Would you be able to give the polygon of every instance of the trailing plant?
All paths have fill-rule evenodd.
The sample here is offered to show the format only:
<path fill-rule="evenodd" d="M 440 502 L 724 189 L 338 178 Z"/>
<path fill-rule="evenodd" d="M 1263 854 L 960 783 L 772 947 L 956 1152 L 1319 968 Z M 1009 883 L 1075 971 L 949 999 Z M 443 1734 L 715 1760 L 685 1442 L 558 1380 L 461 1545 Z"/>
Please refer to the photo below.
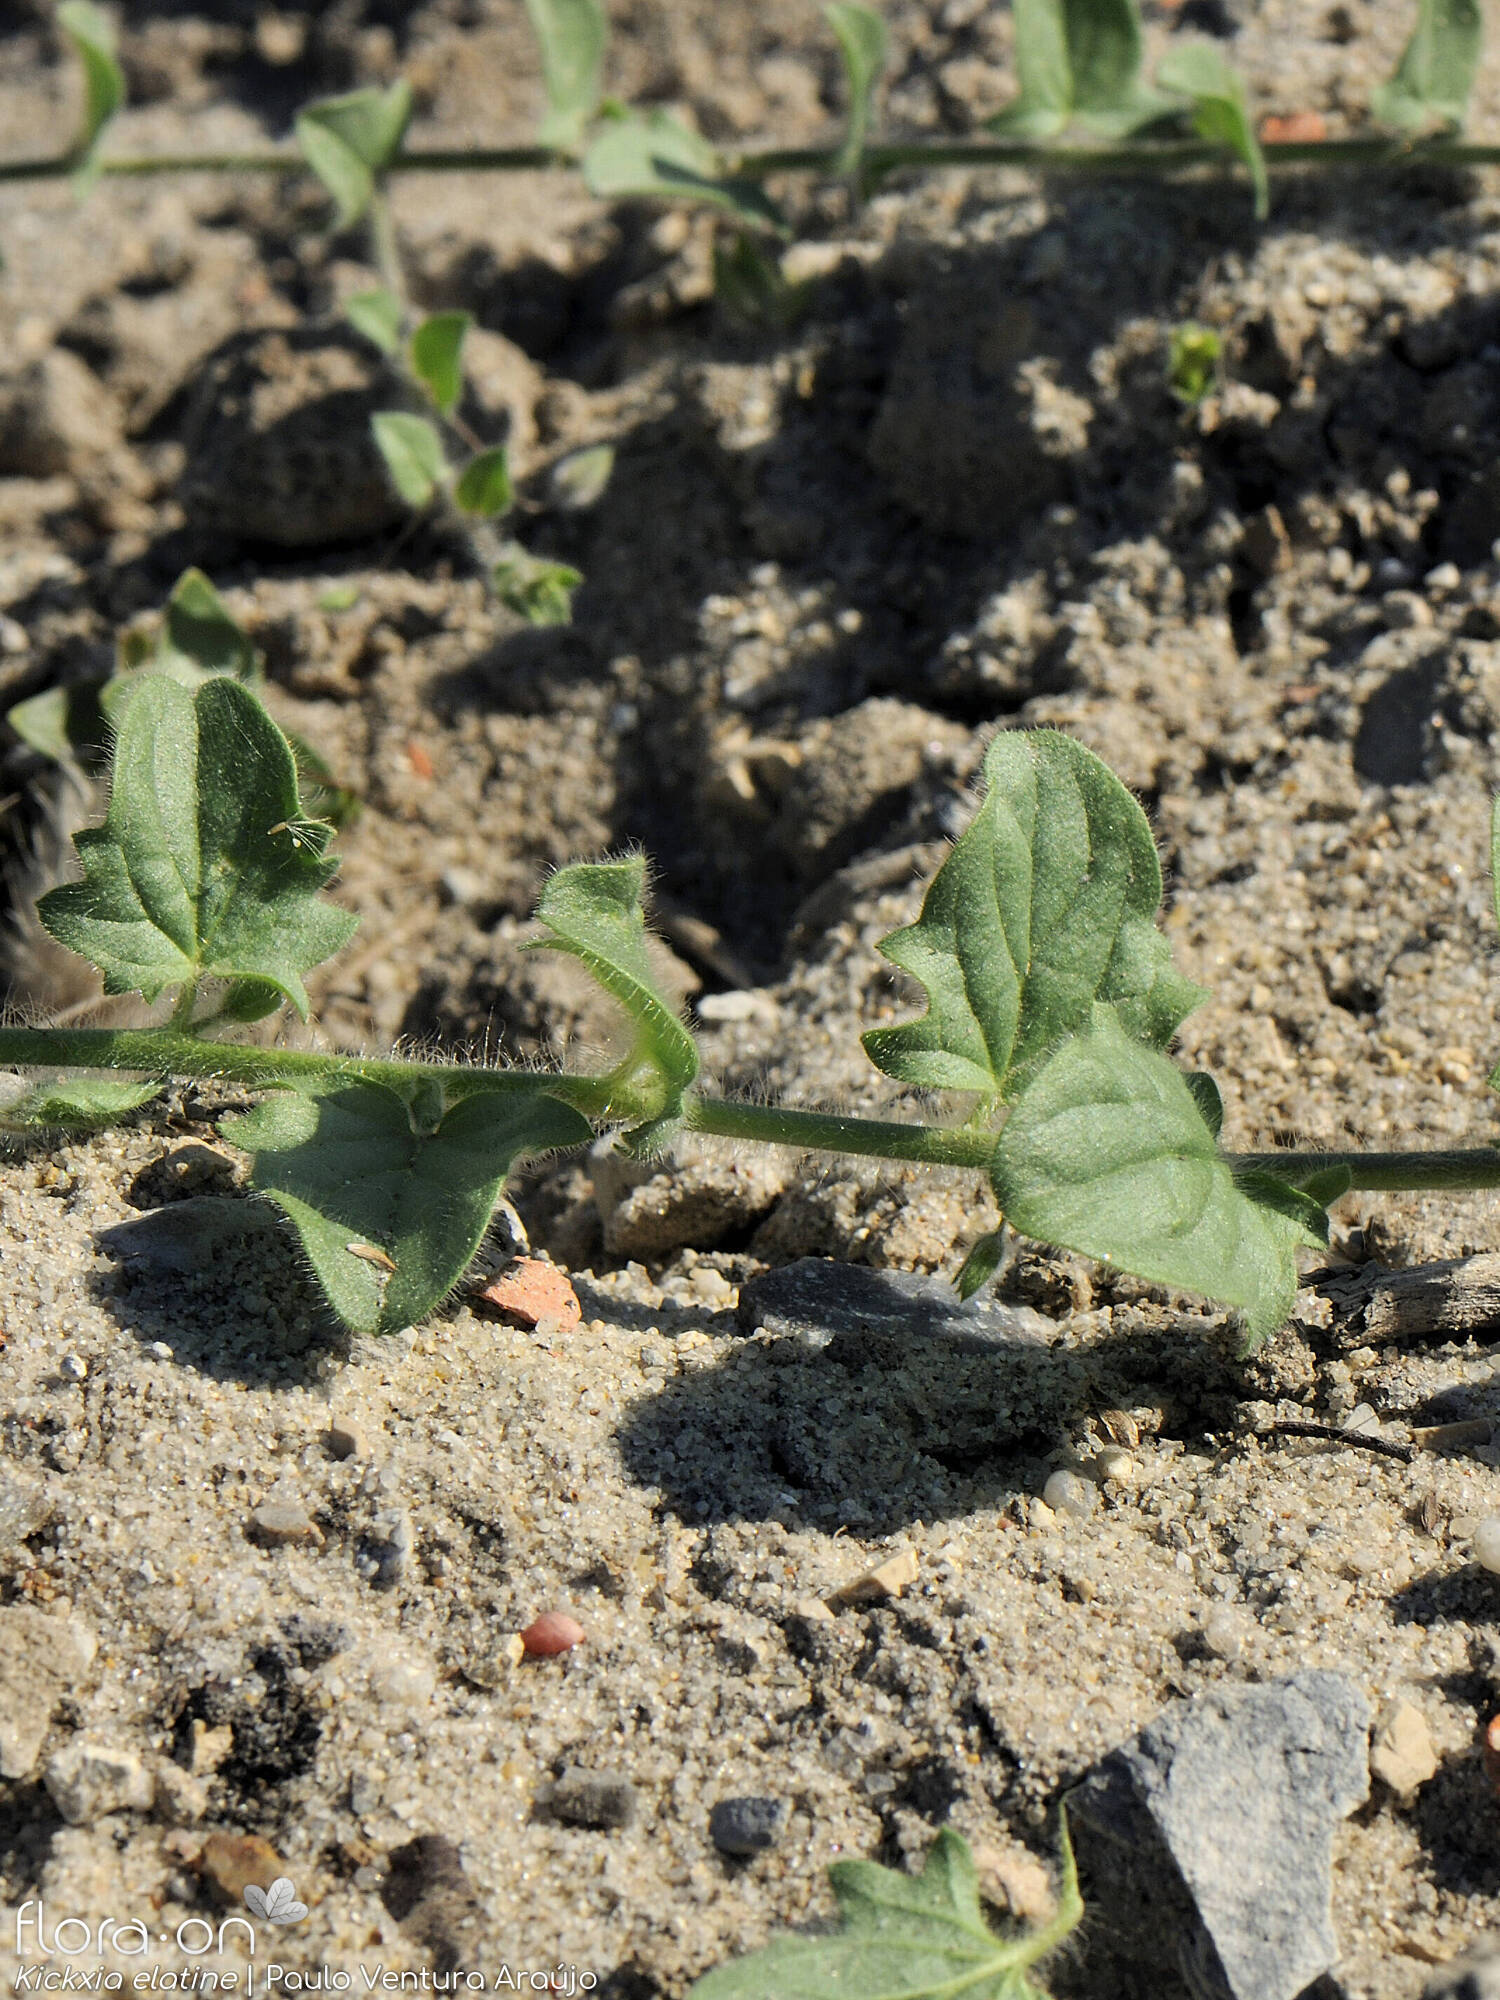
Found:
<path fill-rule="evenodd" d="M 546 104 L 534 144 L 499 148 L 407 147 L 410 94 L 403 82 L 309 105 L 297 122 L 299 149 L 184 156 L 110 156 L 101 146 L 126 95 L 109 19 L 88 0 L 62 0 L 56 19 L 84 69 L 85 101 L 77 137 L 59 156 L 0 162 L 0 181 L 74 176 L 83 188 L 98 176 L 213 170 L 286 174 L 308 161 L 330 189 L 343 225 L 370 211 L 388 249 L 394 246 L 383 191 L 391 175 L 408 172 L 578 170 L 599 197 L 706 203 L 741 228 L 785 235 L 790 225 L 764 186 L 773 177 L 800 172 L 844 178 L 862 192 L 896 169 L 1021 164 L 1059 171 L 1168 172 L 1230 161 L 1246 169 L 1259 214 L 1267 209 L 1269 168 L 1289 165 L 1496 164 L 1500 147 L 1466 141 L 1460 136 L 1483 46 L 1481 0 L 1416 0 L 1414 28 L 1395 72 L 1373 95 L 1371 116 L 1387 133 L 1342 140 L 1259 141 L 1248 113 L 1242 84 L 1214 42 L 1175 37 L 1151 81 L 1145 79 L 1138 0 L 1014 0 L 1017 96 L 980 137 L 881 141 L 871 131 L 887 42 L 881 15 L 859 0 L 832 0 L 825 10 L 843 61 L 848 108 L 844 136 L 832 147 L 743 150 L 718 148 L 668 112 L 631 107 L 605 94 L 608 24 L 601 0 L 526 0 L 540 50 Z"/>
<path fill-rule="evenodd" d="M 830 1936 L 784 1938 L 709 1973 L 692 1987 L 690 2000 L 824 2000 L 830 1995 L 859 1994 L 862 2000 L 942 2000 L 961 1993 L 977 2000 L 1047 2000 L 1027 1974 L 1074 1931 L 1084 1913 L 1065 1819 L 1061 1829 L 1062 1885 L 1056 1914 L 1044 1923 L 1003 1938 L 990 1929 L 982 1913 L 977 1872 L 968 1843 L 950 1828 L 939 1831 L 919 1878 L 864 1860 L 837 1861 L 827 1871 L 840 1909 L 841 1928 Z"/>
<path fill-rule="evenodd" d="M 1500 1186 L 1500 1151 L 1231 1154 L 1219 1146 L 1223 1103 L 1211 1077 L 1181 1069 L 1167 1053 L 1179 1025 L 1207 995 L 1178 972 L 1157 923 L 1163 881 L 1149 824 L 1133 796 L 1096 756 L 1056 731 L 1003 731 L 985 754 L 983 803 L 928 887 L 919 918 L 883 941 L 884 954 L 927 993 L 925 1014 L 862 1036 L 870 1061 L 896 1084 L 937 1096 L 949 1109 L 939 1120 L 869 1119 L 713 1096 L 700 1088 L 697 1044 L 653 978 L 643 906 L 643 858 L 566 866 L 548 881 L 537 911 L 547 946 L 575 955 L 620 1007 L 630 1030 L 626 1054 L 606 1071 L 552 1072 L 251 1047 L 219 1035 L 290 1005 L 306 1017 L 308 975 L 348 941 L 356 920 L 327 901 L 330 827 L 307 810 L 293 752 L 245 679 L 230 671 L 185 678 L 162 670 L 142 674 L 117 715 L 110 804 L 103 825 L 76 837 L 83 879 L 42 896 L 37 911 L 50 935 L 97 967 L 106 990 L 170 1007 L 160 1025 L 135 1029 L 0 1028 L 0 1062 L 39 1075 L 12 1128 L 91 1124 L 142 1099 L 113 1103 L 100 1078 L 217 1079 L 265 1094 L 259 1106 L 221 1122 L 223 1137 L 252 1155 L 254 1192 L 282 1211 L 336 1314 L 356 1329 L 392 1333 L 428 1315 L 463 1278 L 518 1161 L 609 1135 L 635 1155 L 658 1154 L 678 1132 L 943 1165 L 984 1173 L 1014 1230 L 1241 1311 L 1248 1350 L 1285 1321 L 1297 1286 L 1297 1251 L 1327 1244 L 1327 1204 L 1349 1189 Z M 966 1296 L 995 1273 L 1001 1246 L 995 1233 L 974 1247 L 957 1278 Z"/>

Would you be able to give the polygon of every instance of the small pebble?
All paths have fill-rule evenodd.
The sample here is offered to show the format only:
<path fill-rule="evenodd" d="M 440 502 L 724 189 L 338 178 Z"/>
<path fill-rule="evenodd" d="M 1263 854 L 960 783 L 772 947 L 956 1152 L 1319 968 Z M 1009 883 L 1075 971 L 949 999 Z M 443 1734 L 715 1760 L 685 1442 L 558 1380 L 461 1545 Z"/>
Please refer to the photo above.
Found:
<path fill-rule="evenodd" d="M 189 1826 L 203 1819 L 208 1811 L 208 1790 L 203 1780 L 177 1764 L 164 1760 L 158 1764 L 155 1777 L 155 1808 L 158 1815 L 178 1827 Z"/>
<path fill-rule="evenodd" d="M 226 1905 L 243 1908 L 244 1888 L 253 1884 L 265 1889 L 287 1872 L 286 1866 L 274 1848 L 262 1836 L 221 1831 L 210 1834 L 204 1842 L 198 1865 L 205 1880 Z"/>
<path fill-rule="evenodd" d="M 107 1814 L 129 1809 L 146 1810 L 152 1805 L 155 1789 L 153 1775 L 137 1753 L 116 1746 L 76 1737 L 49 1759 L 43 1770 L 43 1783 L 62 1817 L 72 1825 L 86 1825 Z"/>
<path fill-rule="evenodd" d="M 719 1800 L 711 1810 L 709 1822 L 710 1836 L 716 1848 L 728 1855 L 746 1857 L 765 1851 L 775 1844 L 784 1829 L 788 1808 L 782 1800 L 763 1796 L 742 1796 Z"/>
<path fill-rule="evenodd" d="M 598 1829 L 618 1829 L 629 1825 L 635 1817 L 637 1802 L 636 1788 L 629 1778 L 617 1773 L 587 1771 L 576 1767 L 566 1768 L 554 1787 L 550 1803 L 554 1816 L 571 1824 Z"/>
<path fill-rule="evenodd" d="M 1043 1500 L 1054 1512 L 1076 1519 L 1088 1518 L 1098 1506 L 1098 1489 L 1092 1482 L 1071 1471 L 1059 1469 L 1048 1478 L 1043 1491 Z"/>
<path fill-rule="evenodd" d="M 653 1343 L 647 1343 L 641 1348 L 639 1358 L 640 1366 L 647 1371 L 663 1368 L 667 1365 L 669 1357 L 665 1349 Z"/>
<path fill-rule="evenodd" d="M 1402 1799 L 1409 1799 L 1437 1772 L 1438 1762 L 1425 1718 L 1413 1702 L 1398 1700 L 1388 1704 L 1377 1719 L 1371 1739 L 1369 1758 L 1370 1771 Z"/>
<path fill-rule="evenodd" d="M 1483 1568 L 1492 1573 L 1500 1574 L 1500 1516 L 1490 1516 L 1482 1519 L 1476 1524 L 1473 1531 L 1472 1546 L 1474 1558 Z"/>
<path fill-rule="evenodd" d="M 838 1601 L 851 1604 L 899 1597 L 907 1587 L 916 1582 L 920 1567 L 917 1553 L 908 1547 L 898 1550 L 836 1593 Z"/>
<path fill-rule="evenodd" d="M 1247 1624 L 1243 1614 L 1228 1606 L 1218 1606 L 1207 1614 L 1202 1623 L 1202 1636 L 1205 1647 L 1214 1657 L 1226 1661 L 1237 1659 L 1243 1651 L 1247 1636 Z"/>
<path fill-rule="evenodd" d="M 63 1375 L 72 1381 L 80 1381 L 86 1378 L 88 1371 L 88 1364 L 80 1355 L 69 1353 L 61 1359 L 60 1368 Z"/>
<path fill-rule="evenodd" d="M 549 1657 L 564 1653 L 585 1640 L 585 1629 L 567 1613 L 552 1611 L 541 1615 L 519 1634 L 525 1651 L 531 1657 Z"/>
<path fill-rule="evenodd" d="M 250 1517 L 250 1531 L 253 1538 L 267 1548 L 311 1543 L 320 1545 L 324 1539 L 322 1532 L 302 1507 L 294 1503 L 270 1501 L 255 1508 Z"/>
<path fill-rule="evenodd" d="M 151 1356 L 158 1361 L 167 1362 L 174 1358 L 174 1350 L 168 1343 L 158 1340 L 149 1344 L 148 1351 Z"/>
<path fill-rule="evenodd" d="M 370 1454 L 370 1442 L 368 1434 L 358 1422 L 352 1419 L 336 1418 L 331 1420 L 326 1435 L 326 1448 L 331 1456 L 340 1460 L 356 1457 L 367 1458 Z"/>

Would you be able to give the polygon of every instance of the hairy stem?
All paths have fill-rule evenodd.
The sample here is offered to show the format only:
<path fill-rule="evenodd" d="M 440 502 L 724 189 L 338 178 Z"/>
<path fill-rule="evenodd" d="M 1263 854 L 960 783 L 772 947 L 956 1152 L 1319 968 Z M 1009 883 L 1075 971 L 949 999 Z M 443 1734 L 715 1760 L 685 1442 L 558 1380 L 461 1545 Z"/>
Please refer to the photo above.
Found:
<path fill-rule="evenodd" d="M 1198 167 L 1236 168 L 1239 164 L 1224 149 L 1196 140 L 1104 146 L 1065 146 L 1016 140 L 978 138 L 952 141 L 918 141 L 868 146 L 861 159 L 861 173 L 872 180 L 899 169 L 1012 166 L 1069 174 L 1153 174 Z M 1442 138 L 1413 142 L 1396 137 L 1266 143 L 1262 149 L 1269 168 L 1311 164 L 1367 168 L 1431 165 L 1459 168 L 1500 164 L 1500 145 Z M 105 157 L 96 164 L 103 176 L 138 177 L 183 172 L 294 174 L 309 171 L 301 152 L 271 148 L 264 151 Z M 496 148 L 415 148 L 402 152 L 384 173 L 519 172 L 577 165 L 566 153 L 540 146 Z M 838 148 L 766 148 L 722 156 L 727 172 L 758 180 L 785 173 L 838 174 Z M 71 155 L 0 161 L 0 183 L 66 179 L 77 169 Z"/>
<path fill-rule="evenodd" d="M 1383 1192 L 1500 1187 L 1500 1147 L 1425 1151 L 1378 1152 L 1289 1150 L 1262 1154 L 1226 1154 L 1227 1163 L 1237 1172 L 1262 1172 L 1299 1185 L 1326 1171 L 1347 1167 L 1352 1176 L 1350 1191 Z"/>

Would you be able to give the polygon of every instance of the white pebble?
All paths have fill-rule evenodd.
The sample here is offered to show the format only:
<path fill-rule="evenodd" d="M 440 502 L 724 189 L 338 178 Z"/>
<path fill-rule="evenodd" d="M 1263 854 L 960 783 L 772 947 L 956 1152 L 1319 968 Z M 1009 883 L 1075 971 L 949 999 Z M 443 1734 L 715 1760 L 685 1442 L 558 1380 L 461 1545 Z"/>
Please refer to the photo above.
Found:
<path fill-rule="evenodd" d="M 1500 1575 L 1500 1517 L 1491 1516 L 1480 1520 L 1474 1529 L 1472 1546 L 1474 1558 L 1486 1570 Z"/>
<path fill-rule="evenodd" d="M 82 1381 L 88 1374 L 88 1364 L 82 1357 L 74 1353 L 69 1353 L 63 1357 L 60 1366 L 62 1374 L 73 1381 Z"/>
<path fill-rule="evenodd" d="M 1098 1492 L 1093 1483 L 1070 1471 L 1058 1470 L 1049 1477 L 1043 1490 L 1043 1500 L 1054 1512 L 1078 1519 L 1086 1518 L 1093 1513 L 1098 1504 Z M 1500 1535 L 1500 1522 L 1496 1522 L 1497 1535 Z"/>

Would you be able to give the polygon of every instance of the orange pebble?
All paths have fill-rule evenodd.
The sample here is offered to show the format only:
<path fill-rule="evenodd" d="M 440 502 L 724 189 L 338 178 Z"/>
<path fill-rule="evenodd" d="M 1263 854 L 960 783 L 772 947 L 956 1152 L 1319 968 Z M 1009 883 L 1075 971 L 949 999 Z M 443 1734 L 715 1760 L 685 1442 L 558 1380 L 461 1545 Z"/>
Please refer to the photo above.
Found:
<path fill-rule="evenodd" d="M 476 1298 L 532 1328 L 544 1318 L 554 1320 L 564 1332 L 580 1324 L 582 1316 L 580 1303 L 566 1274 L 544 1260 L 518 1257 L 476 1294 Z"/>
<path fill-rule="evenodd" d="M 1324 141 L 1328 137 L 1326 120 L 1320 112 L 1306 110 L 1284 115 L 1269 115 L 1262 120 L 1258 135 L 1264 144 L 1318 143 Z"/>
<path fill-rule="evenodd" d="M 526 1654 L 535 1657 L 548 1657 L 563 1653 L 584 1641 L 586 1635 L 582 1626 L 567 1613 L 552 1611 L 540 1615 L 520 1635 Z"/>
<path fill-rule="evenodd" d="M 435 767 L 429 752 L 419 743 L 411 740 L 405 748 L 410 767 L 416 777 L 422 780 L 431 780 L 435 774 Z"/>

